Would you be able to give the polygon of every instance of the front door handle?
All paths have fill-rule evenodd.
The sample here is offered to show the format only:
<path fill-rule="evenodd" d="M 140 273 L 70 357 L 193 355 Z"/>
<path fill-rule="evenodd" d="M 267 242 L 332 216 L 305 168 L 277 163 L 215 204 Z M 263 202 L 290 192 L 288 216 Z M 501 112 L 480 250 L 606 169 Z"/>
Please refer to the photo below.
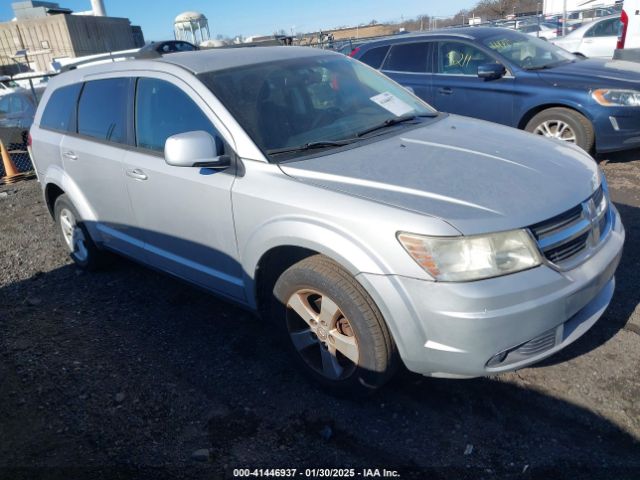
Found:
<path fill-rule="evenodd" d="M 65 151 L 63 154 L 65 158 L 67 158 L 71 160 L 77 160 L 78 158 L 76 154 L 74 152 L 70 151 Z"/>
<path fill-rule="evenodd" d="M 132 170 L 127 170 L 126 172 L 127 176 L 128 176 L 137 180 L 146 180 L 149 178 L 148 177 L 142 170 L 138 169 L 134 169 Z"/>
<path fill-rule="evenodd" d="M 453 89 L 449 87 L 443 87 L 438 90 L 439 93 L 445 95 L 450 95 L 453 93 Z"/>

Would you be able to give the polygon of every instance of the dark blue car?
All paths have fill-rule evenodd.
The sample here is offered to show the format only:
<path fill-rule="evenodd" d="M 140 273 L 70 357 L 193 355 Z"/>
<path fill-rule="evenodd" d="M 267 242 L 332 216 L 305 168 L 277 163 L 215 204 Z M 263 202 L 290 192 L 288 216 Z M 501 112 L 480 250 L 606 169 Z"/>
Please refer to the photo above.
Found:
<path fill-rule="evenodd" d="M 546 136 L 573 142 L 588 151 L 606 152 L 640 147 L 640 64 L 609 60 L 579 58 L 543 40 L 507 29 L 484 27 L 475 27 L 408 35 L 374 41 L 360 46 L 352 52 L 352 56 L 383 72 L 441 111 L 474 117 L 515 127 Z"/>

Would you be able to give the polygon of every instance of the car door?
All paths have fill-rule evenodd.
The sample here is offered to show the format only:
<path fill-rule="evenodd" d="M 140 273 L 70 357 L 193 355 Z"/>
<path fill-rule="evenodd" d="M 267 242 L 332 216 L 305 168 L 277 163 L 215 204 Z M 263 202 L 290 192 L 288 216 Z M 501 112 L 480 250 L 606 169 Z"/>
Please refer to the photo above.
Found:
<path fill-rule="evenodd" d="M 97 234 L 99 241 L 109 248 L 135 258 L 142 258 L 144 252 L 141 240 L 136 234 L 132 211 L 129 202 L 123 176 L 124 168 L 123 161 L 126 153 L 132 142 L 129 125 L 129 114 L 132 108 L 133 83 L 130 78 L 116 77 L 88 81 L 84 83 L 78 102 L 77 113 L 77 122 L 69 133 L 63 136 L 60 146 L 64 170 L 86 198 L 97 219 L 97 223 L 87 225 L 91 232 Z"/>
<path fill-rule="evenodd" d="M 434 106 L 441 111 L 473 117 L 508 125 L 513 125 L 514 121 L 513 115 L 514 101 L 513 95 L 514 87 L 514 78 L 508 73 L 503 78 L 492 80 L 487 80 L 478 77 L 477 71 L 480 65 L 491 63 L 499 63 L 496 59 L 486 52 L 467 42 L 443 40 L 438 42 L 437 48 L 434 57 L 436 62 L 432 83 L 434 94 Z"/>
<path fill-rule="evenodd" d="M 579 51 L 587 57 L 604 58 L 612 58 L 616 48 L 618 31 L 620 22 L 618 17 L 600 21 L 588 29 L 583 38 L 581 47 Z"/>
<path fill-rule="evenodd" d="M 224 146 L 222 138 L 214 124 L 214 115 L 206 104 L 189 85 L 174 77 L 157 73 L 137 79 L 135 106 L 135 126 L 136 148 L 127 153 L 125 177 L 129 196 L 141 234 L 144 238 L 147 261 L 154 266 L 209 289 L 239 299 L 244 297 L 241 267 L 238 263 L 231 200 L 231 189 L 235 179 L 235 168 L 221 171 L 191 167 L 169 166 L 164 159 L 165 140 L 172 135 L 193 131 L 206 131 Z M 233 155 L 232 151 L 226 146 L 227 153 Z"/>
<path fill-rule="evenodd" d="M 432 78 L 430 66 L 431 66 L 431 51 L 433 43 L 425 41 L 416 42 L 392 44 L 382 67 L 382 72 L 403 86 L 408 88 L 416 95 L 428 103 L 432 103 L 433 97 L 431 82 Z"/>

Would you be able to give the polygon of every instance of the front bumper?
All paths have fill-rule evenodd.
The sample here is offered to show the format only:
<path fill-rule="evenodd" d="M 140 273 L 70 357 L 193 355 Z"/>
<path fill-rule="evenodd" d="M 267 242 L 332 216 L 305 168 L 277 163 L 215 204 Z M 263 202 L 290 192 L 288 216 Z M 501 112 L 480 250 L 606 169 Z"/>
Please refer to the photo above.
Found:
<path fill-rule="evenodd" d="M 640 108 L 634 107 L 600 107 L 593 121 L 596 138 L 596 152 L 603 153 L 630 149 L 640 147 Z"/>
<path fill-rule="evenodd" d="M 569 345 L 587 331 L 604 312 L 612 297 L 615 283 L 614 274 L 621 257 L 625 233 L 617 211 L 612 209 L 615 216 L 614 226 L 596 254 L 574 269 L 562 273 L 546 265 L 515 274 L 475 282 L 457 283 L 433 282 L 404 277 L 361 274 L 357 277 L 373 297 L 385 318 L 407 369 L 426 375 L 457 378 L 482 376 L 518 369 L 541 360 Z"/>

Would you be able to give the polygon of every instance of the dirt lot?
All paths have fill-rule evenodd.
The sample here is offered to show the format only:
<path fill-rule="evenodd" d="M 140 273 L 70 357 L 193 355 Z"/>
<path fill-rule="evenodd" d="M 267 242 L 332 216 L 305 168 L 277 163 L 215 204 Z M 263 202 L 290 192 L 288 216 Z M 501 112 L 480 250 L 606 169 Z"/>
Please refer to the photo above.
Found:
<path fill-rule="evenodd" d="M 610 309 L 589 333 L 565 351 L 538 366 L 496 378 L 459 381 L 423 378 L 403 371 L 381 394 L 363 402 L 332 399 L 295 371 L 269 326 L 242 310 L 153 271 L 122 260 L 101 273 L 85 274 L 74 267 L 61 249 L 35 180 L 0 188 L 0 478 L 218 478 L 238 467 L 304 468 L 309 467 L 408 467 L 403 478 L 466 478 L 640 478 L 640 310 L 638 306 L 640 279 L 640 152 L 635 151 L 602 163 L 627 230 L 627 244 L 619 271 L 617 291 Z"/>

